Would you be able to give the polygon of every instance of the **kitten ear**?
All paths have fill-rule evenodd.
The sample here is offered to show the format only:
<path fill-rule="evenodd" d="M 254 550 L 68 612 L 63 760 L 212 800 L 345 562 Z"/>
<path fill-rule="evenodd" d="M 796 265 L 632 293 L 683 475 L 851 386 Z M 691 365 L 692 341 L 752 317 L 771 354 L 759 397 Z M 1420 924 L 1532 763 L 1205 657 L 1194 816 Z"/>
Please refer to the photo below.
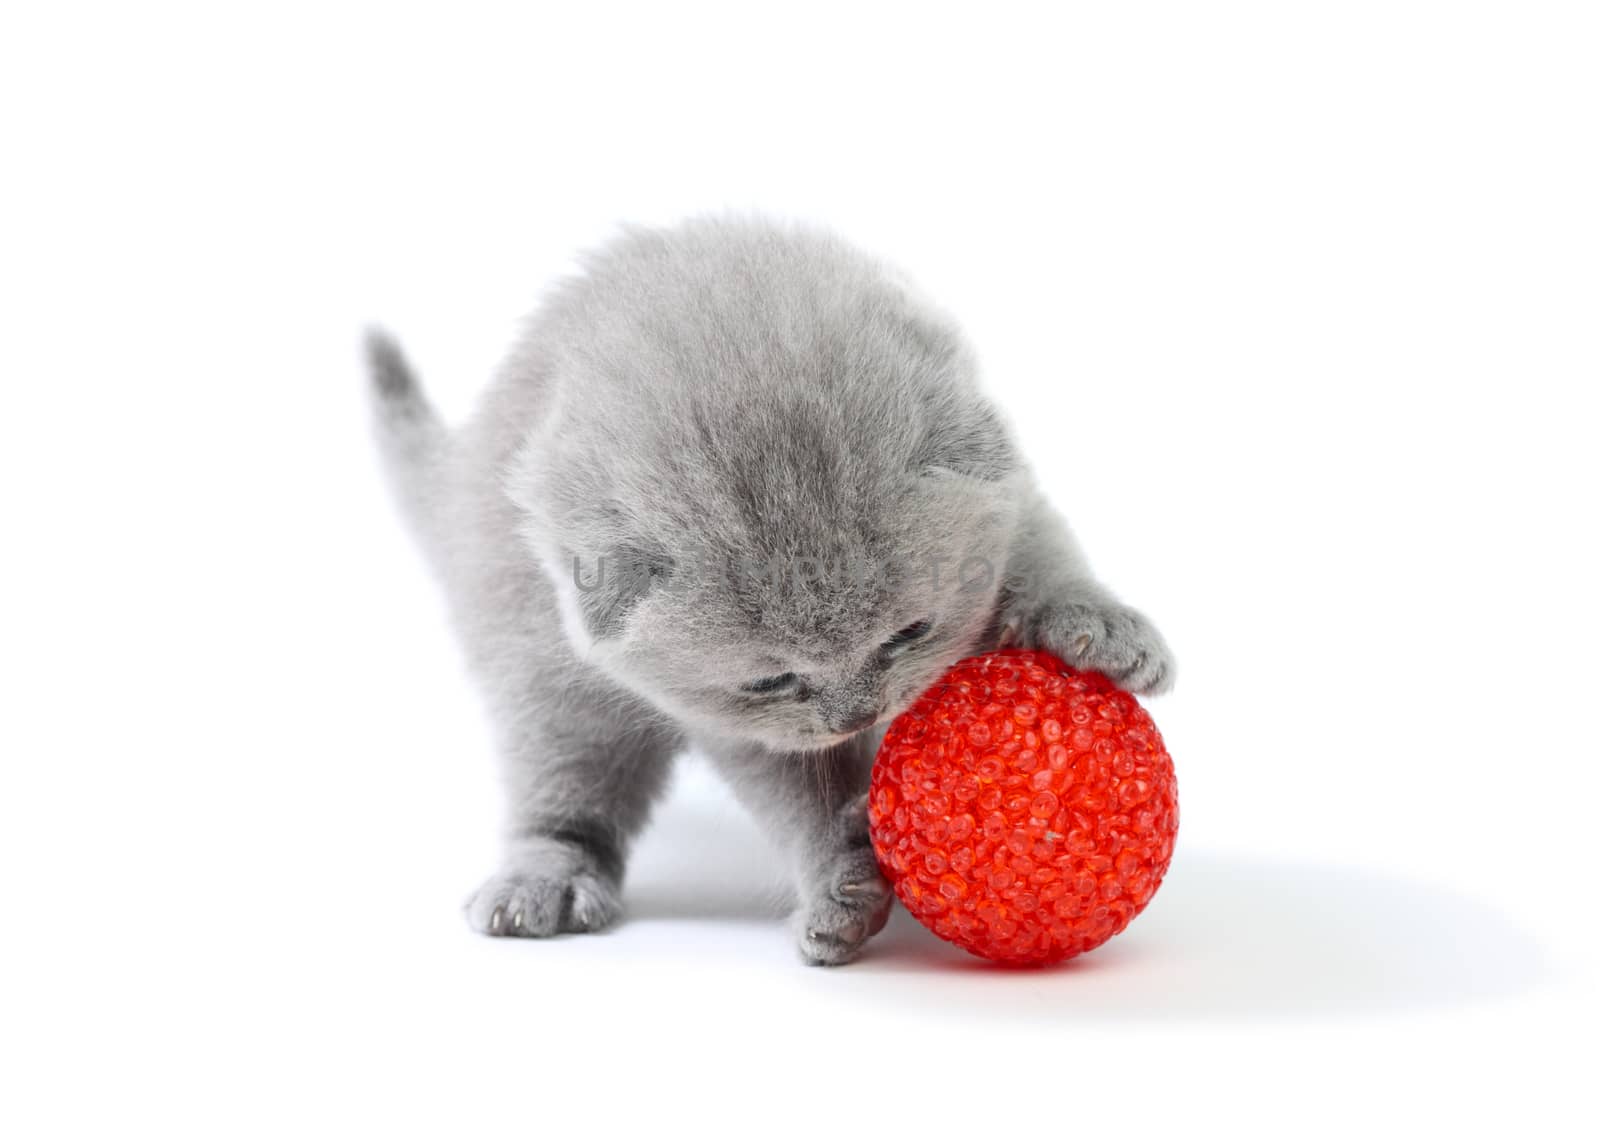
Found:
<path fill-rule="evenodd" d="M 521 535 L 553 584 L 563 629 L 574 644 L 584 646 L 619 635 L 630 615 L 654 588 L 672 576 L 672 559 L 630 525 L 627 511 L 609 495 L 607 486 L 597 478 L 584 476 L 585 466 L 580 462 L 565 467 L 558 478 L 549 439 L 542 446 L 525 445 L 510 464 L 503 484 L 506 494 L 522 510 Z"/>
<path fill-rule="evenodd" d="M 1001 481 L 1017 471 L 1020 465 L 1017 453 L 999 416 L 989 406 L 977 406 L 948 410 L 934 418 L 913 453 L 911 466 L 914 472 L 925 476 L 956 475 L 988 482 Z"/>
<path fill-rule="evenodd" d="M 569 554 L 569 565 L 577 610 L 588 633 L 596 640 L 608 639 L 620 633 L 628 617 L 650 592 L 670 580 L 673 568 L 671 560 L 663 554 L 632 545 L 622 545 L 588 557 Z"/>

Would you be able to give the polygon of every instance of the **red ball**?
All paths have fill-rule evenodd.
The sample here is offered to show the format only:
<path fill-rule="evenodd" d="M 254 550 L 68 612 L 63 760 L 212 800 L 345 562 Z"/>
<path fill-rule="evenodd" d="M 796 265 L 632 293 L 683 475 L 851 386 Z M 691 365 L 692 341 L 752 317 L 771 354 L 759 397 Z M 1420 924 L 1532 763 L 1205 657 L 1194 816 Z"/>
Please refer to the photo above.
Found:
<path fill-rule="evenodd" d="M 1014 964 L 1051 964 L 1095 948 L 1124 929 L 1154 896 L 1170 863 L 1179 819 L 1173 765 L 1156 726 L 1136 700 L 1097 673 L 1076 671 L 1046 652 L 1008 649 L 961 661 L 891 725 L 876 758 L 869 801 L 870 830 L 877 858 L 905 908 L 937 935 L 984 958 Z"/>

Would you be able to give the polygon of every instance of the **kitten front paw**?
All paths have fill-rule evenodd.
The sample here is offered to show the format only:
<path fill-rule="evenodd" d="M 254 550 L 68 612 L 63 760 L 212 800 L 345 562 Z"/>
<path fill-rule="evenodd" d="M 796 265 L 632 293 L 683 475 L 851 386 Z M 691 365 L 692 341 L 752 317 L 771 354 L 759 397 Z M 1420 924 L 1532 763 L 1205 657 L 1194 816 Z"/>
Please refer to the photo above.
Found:
<path fill-rule="evenodd" d="M 468 923 L 475 931 L 488 936 L 545 937 L 561 933 L 595 932 L 614 922 L 621 913 L 620 893 L 616 884 L 572 852 L 559 849 L 546 855 L 522 858 L 488 879 L 467 902 L 465 909 Z"/>
<path fill-rule="evenodd" d="M 800 952 L 807 964 L 842 965 L 857 956 L 869 938 L 885 927 L 892 904 L 892 892 L 877 863 L 868 830 L 865 794 L 838 812 L 829 841 L 808 877 L 796 923 Z"/>
<path fill-rule="evenodd" d="M 1103 605 L 1072 603 L 1044 606 L 1025 617 L 1008 622 L 1015 637 L 1023 646 L 1048 650 L 1076 668 L 1100 672 L 1126 690 L 1138 694 L 1157 694 L 1170 688 L 1175 676 L 1175 659 L 1156 627 L 1138 611 L 1114 603 Z"/>
<path fill-rule="evenodd" d="M 846 963 L 859 954 L 869 938 L 881 930 L 887 922 L 892 902 L 890 887 L 881 875 L 871 849 L 835 858 L 831 885 L 804 900 L 796 918 L 799 950 L 806 964 L 835 965 Z"/>

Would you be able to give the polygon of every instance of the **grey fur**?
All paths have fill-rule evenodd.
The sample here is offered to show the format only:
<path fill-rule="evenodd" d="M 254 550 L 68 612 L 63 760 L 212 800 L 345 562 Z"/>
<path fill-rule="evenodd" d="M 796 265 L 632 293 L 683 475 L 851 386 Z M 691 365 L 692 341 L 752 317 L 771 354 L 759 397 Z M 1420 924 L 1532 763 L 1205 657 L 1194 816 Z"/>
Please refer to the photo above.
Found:
<path fill-rule="evenodd" d="M 977 388 L 974 356 L 954 325 L 897 274 L 826 233 L 754 220 L 699 219 L 668 230 L 630 229 L 552 291 L 525 329 L 472 419 L 452 434 L 442 428 L 391 340 L 369 338 L 379 438 L 401 506 L 442 580 L 504 755 L 510 818 L 504 865 L 467 904 L 472 927 L 495 936 L 596 930 L 617 918 L 624 858 L 680 750 L 695 744 L 794 858 L 800 902 L 795 924 L 802 957 L 825 965 L 849 960 L 884 922 L 890 897 L 866 842 L 863 790 L 881 726 L 959 658 L 1006 641 L 1042 646 L 1144 693 L 1170 685 L 1173 660 L 1157 631 L 1094 580 L 1066 527 L 1040 497 L 1001 420 Z M 743 692 L 753 680 L 793 674 L 777 692 Z M 902 644 L 894 634 L 930 619 L 931 632 Z"/>

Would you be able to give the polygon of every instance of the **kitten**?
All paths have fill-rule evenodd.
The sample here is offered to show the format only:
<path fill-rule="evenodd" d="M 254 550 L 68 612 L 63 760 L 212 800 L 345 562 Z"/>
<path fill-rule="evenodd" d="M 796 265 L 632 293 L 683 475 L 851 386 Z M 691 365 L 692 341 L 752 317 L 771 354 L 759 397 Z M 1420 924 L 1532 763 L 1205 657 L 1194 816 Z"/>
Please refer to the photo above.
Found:
<path fill-rule="evenodd" d="M 894 272 L 826 233 L 752 220 L 700 219 L 666 230 L 629 229 L 553 290 L 528 324 L 471 421 L 452 433 L 438 421 L 394 343 L 377 333 L 368 341 L 380 441 L 401 506 L 443 582 L 504 756 L 510 821 L 503 866 L 467 903 L 470 926 L 489 935 L 534 937 L 599 929 L 617 918 L 625 857 L 681 749 L 698 748 L 793 857 L 800 902 L 794 923 L 803 959 L 827 965 L 850 960 L 886 919 L 890 896 L 867 841 L 863 790 L 882 727 L 959 658 L 1009 642 L 1045 648 L 1138 692 L 1162 691 L 1173 678 L 1173 660 L 1155 628 L 1093 578 L 1066 527 L 1041 498 L 998 415 L 977 388 L 974 356 L 956 328 Z"/>

